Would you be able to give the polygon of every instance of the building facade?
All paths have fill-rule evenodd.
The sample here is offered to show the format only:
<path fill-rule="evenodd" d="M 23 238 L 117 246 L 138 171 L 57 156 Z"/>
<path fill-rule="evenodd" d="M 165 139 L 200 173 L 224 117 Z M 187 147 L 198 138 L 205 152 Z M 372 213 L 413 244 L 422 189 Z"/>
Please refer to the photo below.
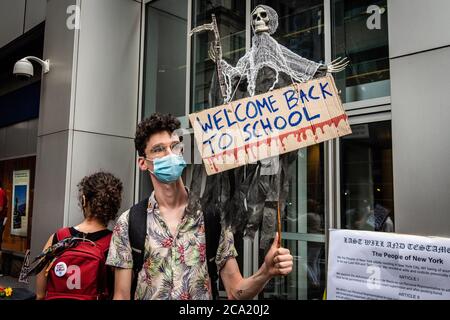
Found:
<path fill-rule="evenodd" d="M 101 169 L 113 172 L 124 181 L 124 210 L 151 192 L 149 177 L 137 171 L 133 140 L 137 122 L 155 111 L 170 112 L 180 118 L 185 128 L 189 128 L 187 114 L 208 108 L 214 64 L 207 56 L 212 35 L 204 33 L 188 37 L 191 28 L 210 22 L 213 13 L 217 16 L 225 58 L 233 66 L 251 48 L 251 11 L 258 4 L 270 5 L 279 13 L 279 28 L 274 37 L 282 44 L 303 57 L 326 64 L 338 57 L 347 56 L 351 62 L 347 71 L 334 75 L 354 133 L 350 136 L 300 150 L 291 172 L 289 199 L 283 222 L 284 245 L 290 249 L 295 258 L 294 270 L 288 277 L 273 280 L 258 298 L 321 299 L 326 285 L 327 261 L 327 229 L 338 228 L 450 237 L 450 130 L 447 124 L 450 117 L 450 81 L 447 76 L 450 71 L 450 23 L 446 16 L 450 6 L 447 0 L 237 0 L 158 0 L 141 2 L 132 0 L 63 0 L 31 1 L 23 0 L 1 2 L 0 37 L 1 77 L 0 96 L 0 178 L 7 182 L 6 189 L 12 191 L 14 171 L 30 170 L 30 196 L 27 237 L 16 237 L 7 230 L 3 247 L 15 253 L 31 248 L 33 257 L 39 252 L 51 233 L 61 226 L 77 224 L 82 218 L 77 201 L 77 184 L 83 176 Z M 36 67 L 35 77 L 24 82 L 13 78 L 11 72 L 15 61 L 30 54 L 51 60 L 51 71 L 41 77 Z M 257 241 L 237 239 L 239 262 L 244 275 L 248 276 L 258 269 L 264 254 Z"/>

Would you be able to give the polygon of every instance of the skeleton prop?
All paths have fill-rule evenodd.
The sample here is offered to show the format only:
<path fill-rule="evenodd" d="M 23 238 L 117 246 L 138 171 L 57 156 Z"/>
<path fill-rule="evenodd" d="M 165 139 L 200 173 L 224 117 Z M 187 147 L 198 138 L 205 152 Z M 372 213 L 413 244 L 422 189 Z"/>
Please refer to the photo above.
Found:
<path fill-rule="evenodd" d="M 233 232 L 252 238 L 260 229 L 261 240 L 260 247 L 267 250 L 275 231 L 281 229 L 281 215 L 285 212 L 289 191 L 290 167 L 294 165 L 298 155 L 296 151 L 227 171 L 207 177 L 203 165 L 195 165 L 193 170 L 191 192 L 193 202 L 200 203 L 205 214 L 220 214 L 223 227 L 230 227 Z M 303 82 L 332 73 L 343 71 L 348 64 L 347 59 L 336 59 L 327 66 L 301 57 L 277 42 L 272 36 L 278 28 L 278 15 L 274 9 L 264 5 L 258 5 L 252 13 L 252 29 L 254 34 L 250 51 L 242 57 L 234 67 L 222 59 L 222 50 L 216 34 L 216 41 L 210 46 L 209 57 L 216 63 L 217 71 L 214 75 L 210 93 L 210 106 L 212 107 L 238 99 L 263 93 L 298 82 Z M 213 23 L 195 28 L 191 33 L 207 30 L 214 30 L 215 18 L 213 16 Z"/>
<path fill-rule="evenodd" d="M 234 98 L 233 85 L 236 78 L 240 81 L 246 79 L 248 84 L 247 89 L 249 96 L 254 96 L 257 89 L 257 78 L 260 71 L 265 67 L 269 68 L 275 72 L 269 91 L 273 90 L 280 80 L 280 73 L 287 75 L 290 79 L 292 83 L 297 82 L 305 82 L 317 76 L 323 76 L 327 73 L 334 73 L 343 71 L 348 64 L 348 60 L 338 58 L 329 64 L 325 65 L 303 58 L 277 42 L 272 36 L 276 31 L 278 27 L 278 15 L 276 11 L 268 6 L 258 5 L 252 13 L 252 29 L 254 34 L 250 51 L 238 61 L 236 67 L 231 66 L 217 54 L 214 46 L 210 49 L 209 54 L 210 58 L 220 65 L 220 71 L 225 79 L 226 87 L 226 94 L 224 98 L 225 103 L 229 102 Z"/>

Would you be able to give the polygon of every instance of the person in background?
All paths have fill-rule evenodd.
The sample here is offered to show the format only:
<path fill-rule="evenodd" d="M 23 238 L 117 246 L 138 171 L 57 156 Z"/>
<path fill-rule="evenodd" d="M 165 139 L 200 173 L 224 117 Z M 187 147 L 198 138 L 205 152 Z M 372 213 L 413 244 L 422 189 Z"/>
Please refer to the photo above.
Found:
<path fill-rule="evenodd" d="M 36 280 L 36 292 L 37 300 L 71 299 L 78 300 L 94 300 L 111 298 L 113 283 L 112 271 L 105 264 L 112 233 L 107 227 L 110 221 L 115 219 L 121 205 L 123 185 L 121 181 L 110 173 L 99 172 L 85 178 L 78 184 L 79 194 L 79 203 L 85 219 L 78 225 L 74 227 L 61 229 L 51 235 L 45 246 L 44 251 L 59 242 L 69 239 L 74 239 L 79 242 L 73 247 L 67 249 L 38 274 Z"/>

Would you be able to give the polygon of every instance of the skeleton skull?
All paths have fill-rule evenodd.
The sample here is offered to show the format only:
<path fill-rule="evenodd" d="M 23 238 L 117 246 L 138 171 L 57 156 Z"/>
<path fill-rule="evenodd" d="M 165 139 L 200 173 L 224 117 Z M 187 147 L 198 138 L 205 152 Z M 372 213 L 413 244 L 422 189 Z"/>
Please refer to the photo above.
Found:
<path fill-rule="evenodd" d="M 255 33 L 268 32 L 269 32 L 269 16 L 266 10 L 262 7 L 257 7 L 254 11 L 252 15 L 253 24 L 255 32 Z"/>

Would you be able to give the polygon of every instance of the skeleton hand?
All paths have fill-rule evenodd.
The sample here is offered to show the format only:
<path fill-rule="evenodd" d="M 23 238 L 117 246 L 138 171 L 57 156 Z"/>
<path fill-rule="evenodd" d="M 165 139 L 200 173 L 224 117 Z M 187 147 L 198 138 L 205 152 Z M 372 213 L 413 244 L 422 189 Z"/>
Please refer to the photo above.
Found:
<path fill-rule="evenodd" d="M 329 64 L 325 66 L 327 73 L 337 73 L 343 71 L 348 66 L 349 62 L 347 58 L 342 58 L 340 57 L 336 59 Z"/>
<path fill-rule="evenodd" d="M 216 60 L 221 60 L 222 58 L 221 46 L 215 46 L 215 43 L 211 43 L 208 51 L 208 55 L 211 60 L 215 63 L 218 61 Z"/>

